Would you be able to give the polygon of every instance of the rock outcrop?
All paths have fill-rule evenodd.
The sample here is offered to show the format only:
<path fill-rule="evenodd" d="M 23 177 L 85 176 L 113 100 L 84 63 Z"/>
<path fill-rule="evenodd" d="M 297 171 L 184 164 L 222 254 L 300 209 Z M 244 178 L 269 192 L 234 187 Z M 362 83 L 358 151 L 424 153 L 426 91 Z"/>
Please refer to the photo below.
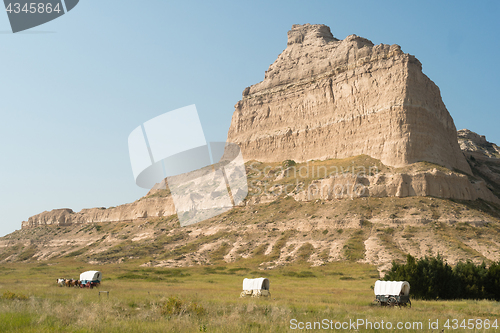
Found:
<path fill-rule="evenodd" d="M 102 222 L 114 222 L 132 220 L 136 220 L 141 218 L 169 216 L 176 213 L 171 195 L 167 197 L 146 197 L 132 203 L 121 205 L 117 207 L 107 208 L 98 208 L 84 209 L 79 212 L 74 212 L 70 209 L 57 209 L 50 211 L 46 211 L 31 217 L 26 221 L 22 222 L 22 228 L 34 227 L 48 225 L 69 225 L 81 223 Z"/>
<path fill-rule="evenodd" d="M 326 25 L 293 25 L 289 32 L 287 47 L 267 70 L 263 81 L 245 89 L 242 100 L 236 104 L 227 140 L 239 144 L 245 159 L 273 162 L 289 159 L 300 161 L 315 159 L 342 158 L 364 154 L 380 160 L 386 165 L 399 167 L 420 161 L 427 161 L 471 174 L 471 170 L 458 145 L 455 125 L 441 98 L 439 88 L 423 73 L 421 64 L 414 56 L 403 53 L 398 45 L 375 45 L 367 39 L 352 35 L 342 40 L 335 39 Z"/>
<path fill-rule="evenodd" d="M 485 135 L 480 135 L 467 129 L 463 129 L 458 131 L 458 138 L 461 150 L 467 155 L 471 155 L 479 158 L 483 157 L 500 159 L 500 147 L 493 143 L 487 141 Z"/>
<path fill-rule="evenodd" d="M 482 180 L 476 180 L 470 181 L 468 177 L 462 174 L 434 169 L 429 171 L 404 173 L 382 173 L 372 176 L 347 174 L 314 181 L 309 187 L 293 196 L 297 201 L 327 200 L 348 198 L 373 197 L 408 197 L 417 196 L 424 197 L 428 196 L 448 199 L 469 200 L 473 201 L 479 199 L 500 204 L 500 199 L 496 197 Z"/>
<path fill-rule="evenodd" d="M 266 162 L 281 162 L 285 160 L 306 161 L 313 159 L 338 159 L 365 154 L 379 160 L 385 165 L 393 167 L 389 172 L 369 176 L 345 175 L 313 180 L 313 186 L 293 195 L 296 200 L 336 199 L 339 193 L 344 197 L 389 197 L 432 196 L 442 198 L 469 200 L 481 199 L 500 204 L 500 148 L 474 132 L 462 130 L 457 133 L 454 123 L 441 99 L 439 89 L 422 71 L 421 63 L 413 56 L 402 52 L 398 45 L 375 45 L 369 40 L 353 35 L 341 40 L 335 39 L 326 25 L 293 25 L 289 32 L 287 47 L 269 68 L 263 81 L 244 90 L 242 100 L 237 103 L 228 134 L 228 141 L 238 143 L 245 159 Z M 171 194 L 161 186 L 156 186 L 141 200 L 113 208 L 95 208 L 74 212 L 70 209 L 60 209 L 35 215 L 21 224 L 23 228 L 54 224 L 61 225 L 94 222 L 113 222 L 174 215 L 176 211 Z M 395 169 L 422 161 L 437 164 L 438 169 L 419 171 L 411 168 Z M 272 201 L 276 198 L 267 194 L 247 200 L 248 205 Z M 183 204 L 191 205 L 189 196 Z"/>
<path fill-rule="evenodd" d="M 487 141 L 485 136 L 476 133 L 466 129 L 459 131 L 458 132 L 458 138 L 461 148 L 468 160 L 474 175 L 485 180 L 488 184 L 488 188 L 500 199 L 500 147 L 493 143 Z"/>

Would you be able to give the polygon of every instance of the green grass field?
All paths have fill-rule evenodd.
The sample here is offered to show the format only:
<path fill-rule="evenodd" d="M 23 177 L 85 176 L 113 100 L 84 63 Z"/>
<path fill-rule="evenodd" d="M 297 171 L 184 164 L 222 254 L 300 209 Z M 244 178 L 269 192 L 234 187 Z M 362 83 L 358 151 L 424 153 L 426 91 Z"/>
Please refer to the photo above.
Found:
<path fill-rule="evenodd" d="M 0 266 L 0 332 L 263 332 L 280 332 L 301 331 L 298 323 L 321 322 L 326 319 L 333 328 L 329 331 L 353 331 L 352 328 L 335 330 L 345 322 L 363 320 L 386 325 L 388 321 L 395 327 L 399 322 L 416 328 L 399 330 L 406 332 L 440 332 L 446 321 L 456 319 L 458 329 L 444 331 L 493 332 L 496 328 L 468 330 L 459 327 L 463 320 L 488 319 L 492 325 L 500 316 L 500 304 L 492 301 L 425 301 L 413 300 L 411 308 L 382 308 L 371 305 L 374 297 L 371 287 L 378 278 L 376 267 L 357 263 L 339 262 L 312 268 L 304 263 L 259 272 L 257 260 L 241 260 L 236 263 L 224 266 L 210 266 L 173 269 L 139 267 L 140 261 L 130 261 L 126 263 L 94 266 L 68 258 L 63 258 L 56 261 L 4 264 Z M 103 271 L 103 284 L 96 290 L 60 287 L 56 286 L 56 277 L 78 278 L 80 272 L 92 269 Z M 262 277 L 271 279 L 271 298 L 240 298 L 243 277 Z M 362 324 L 357 331 L 366 332 L 381 332 L 387 329 L 367 329 Z M 439 321 L 439 330 L 429 329 L 429 322 Z M 98 295 L 99 291 L 109 291 L 109 298 L 104 294 Z M 422 323 L 421 329 L 415 323 Z"/>

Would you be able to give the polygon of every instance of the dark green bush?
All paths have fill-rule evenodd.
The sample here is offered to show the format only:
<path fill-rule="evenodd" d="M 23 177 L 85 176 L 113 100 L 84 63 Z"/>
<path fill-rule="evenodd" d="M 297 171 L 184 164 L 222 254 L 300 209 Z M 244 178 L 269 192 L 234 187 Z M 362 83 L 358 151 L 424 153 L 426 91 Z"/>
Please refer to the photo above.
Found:
<path fill-rule="evenodd" d="M 500 283 L 500 263 L 494 263 L 488 268 L 484 262 L 480 265 L 476 265 L 469 260 L 465 262 L 460 262 L 453 268 L 445 262 L 439 255 L 436 257 L 427 257 L 417 260 L 408 254 L 406 264 L 399 264 L 393 261 L 391 269 L 383 278 L 386 280 L 409 281 L 411 288 L 411 295 L 416 298 L 431 300 L 432 299 L 491 299 L 500 300 L 500 290 L 498 287 Z"/>
<path fill-rule="evenodd" d="M 296 166 L 296 162 L 293 160 L 286 160 L 282 162 L 282 167 L 285 169 L 290 168 L 288 167 Z"/>

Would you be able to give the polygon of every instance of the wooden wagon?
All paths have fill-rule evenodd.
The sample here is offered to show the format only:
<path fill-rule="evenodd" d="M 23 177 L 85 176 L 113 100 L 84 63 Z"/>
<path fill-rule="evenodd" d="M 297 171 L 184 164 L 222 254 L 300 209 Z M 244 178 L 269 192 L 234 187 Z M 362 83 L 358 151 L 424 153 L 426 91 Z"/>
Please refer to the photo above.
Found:
<path fill-rule="evenodd" d="M 93 287 L 97 287 L 99 286 L 102 279 L 102 273 L 99 271 L 87 271 L 85 272 L 80 274 L 80 287 L 83 288 L 88 288 L 92 289 Z"/>
<path fill-rule="evenodd" d="M 411 301 L 409 296 L 410 288 L 410 284 L 406 281 L 376 281 L 375 284 L 374 291 L 376 298 L 374 301 L 377 305 L 382 306 L 407 306 L 411 307 Z"/>
<path fill-rule="evenodd" d="M 240 295 L 240 297 L 248 297 L 246 296 L 255 297 L 260 297 L 262 296 L 267 297 L 271 296 L 270 290 L 269 292 L 270 286 L 270 281 L 266 278 L 261 278 L 251 279 L 245 278 L 243 281 L 243 290 Z"/>

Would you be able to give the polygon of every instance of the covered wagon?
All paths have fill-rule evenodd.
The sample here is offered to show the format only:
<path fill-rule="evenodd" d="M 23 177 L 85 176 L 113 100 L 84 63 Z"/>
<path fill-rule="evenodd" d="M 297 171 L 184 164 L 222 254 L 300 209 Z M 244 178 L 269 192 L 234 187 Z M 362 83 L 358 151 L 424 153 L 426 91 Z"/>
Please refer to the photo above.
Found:
<path fill-rule="evenodd" d="M 411 303 L 409 295 L 410 289 L 410 284 L 406 281 L 376 281 L 375 283 L 374 292 L 376 297 L 375 301 L 377 305 L 386 306 L 405 306 L 409 305 L 411 308 Z"/>
<path fill-rule="evenodd" d="M 240 297 L 244 297 L 248 296 L 255 297 L 266 296 L 271 296 L 270 289 L 270 281 L 266 278 L 261 278 L 251 279 L 245 278 L 243 281 L 243 290 L 240 295 Z"/>
<path fill-rule="evenodd" d="M 102 279 L 102 273 L 99 271 L 87 271 L 80 274 L 80 285 L 83 289 L 83 287 L 91 288 L 99 286 Z"/>

